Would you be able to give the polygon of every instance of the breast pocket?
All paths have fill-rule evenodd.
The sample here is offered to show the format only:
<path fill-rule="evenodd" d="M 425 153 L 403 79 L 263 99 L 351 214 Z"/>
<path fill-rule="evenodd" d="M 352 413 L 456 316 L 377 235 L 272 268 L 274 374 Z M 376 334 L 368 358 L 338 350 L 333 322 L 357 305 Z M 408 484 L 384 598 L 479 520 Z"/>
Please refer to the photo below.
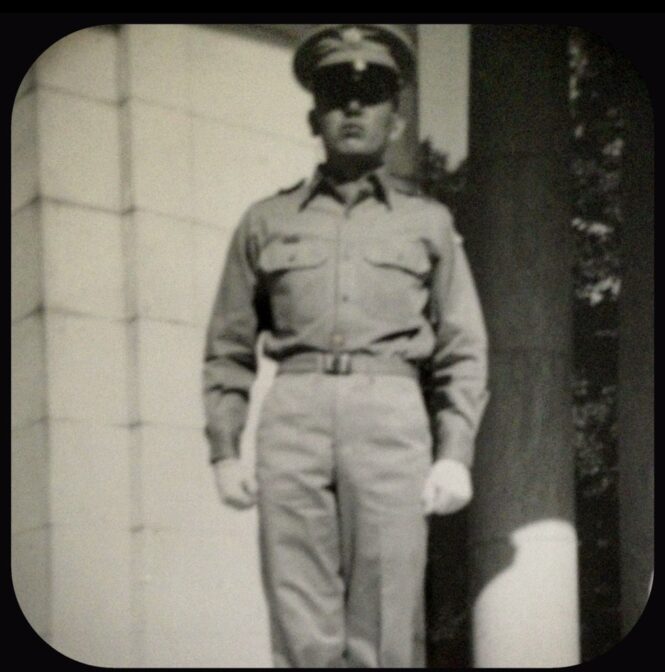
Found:
<path fill-rule="evenodd" d="M 419 277 L 426 277 L 431 267 L 429 257 L 423 243 L 416 241 L 410 241 L 401 243 L 385 244 L 369 247 L 365 253 L 365 259 L 372 265 L 379 268 L 394 269 Z"/>
<path fill-rule="evenodd" d="M 367 247 L 363 254 L 365 275 L 363 292 L 365 307 L 370 314 L 381 317 L 391 322 L 403 322 L 405 327 L 418 320 L 427 302 L 427 281 L 432 267 L 428 251 L 423 242 L 410 240 L 397 240 L 395 241 L 383 241 Z"/>
<path fill-rule="evenodd" d="M 323 240 L 305 240 L 287 244 L 281 240 L 273 241 L 263 249 L 259 257 L 259 265 L 270 300 L 275 325 L 280 331 L 289 332 L 294 331 L 317 318 L 322 310 L 321 306 L 326 285 L 325 279 L 328 273 L 330 254 Z"/>

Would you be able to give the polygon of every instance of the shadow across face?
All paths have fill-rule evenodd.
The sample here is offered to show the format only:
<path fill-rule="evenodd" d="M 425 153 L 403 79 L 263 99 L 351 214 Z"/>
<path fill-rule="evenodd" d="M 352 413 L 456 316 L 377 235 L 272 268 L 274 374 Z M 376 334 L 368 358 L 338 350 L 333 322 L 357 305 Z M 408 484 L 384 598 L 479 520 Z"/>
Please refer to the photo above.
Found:
<path fill-rule="evenodd" d="M 389 68 L 373 64 L 365 64 L 359 70 L 349 63 L 343 63 L 320 68 L 314 80 L 313 91 L 318 107 L 323 111 L 338 109 L 345 109 L 351 101 L 356 101 L 362 106 L 373 106 L 392 100 L 396 101 L 399 89 L 398 78 L 397 74 Z"/>

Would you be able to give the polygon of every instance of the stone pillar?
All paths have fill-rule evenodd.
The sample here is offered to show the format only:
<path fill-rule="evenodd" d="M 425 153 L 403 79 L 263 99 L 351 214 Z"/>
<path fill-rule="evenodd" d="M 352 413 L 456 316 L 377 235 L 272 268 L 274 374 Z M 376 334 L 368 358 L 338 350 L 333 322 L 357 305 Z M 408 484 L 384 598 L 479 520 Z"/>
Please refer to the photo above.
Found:
<path fill-rule="evenodd" d="M 574 469 L 571 430 L 571 253 L 569 237 L 567 69 L 567 31 L 551 27 L 525 26 L 473 26 L 471 53 L 470 175 L 468 206 L 460 223 L 483 304 L 490 337 L 490 386 L 492 395 L 478 441 L 474 473 L 476 497 L 470 511 L 471 594 L 473 601 L 473 657 L 475 667 L 545 667 L 573 665 L 579 661 L 576 534 L 574 523 Z"/>
<path fill-rule="evenodd" d="M 127 398 L 127 357 L 120 197 L 119 126 L 116 78 L 116 33 L 108 28 L 79 31 L 58 41 L 39 57 L 24 81 L 14 105 L 12 127 L 12 576 L 17 599 L 29 623 L 47 642 L 66 656 L 93 665 L 121 667 L 130 664 L 129 436 Z"/>
<path fill-rule="evenodd" d="M 618 403 L 619 447 L 619 473 L 622 617 L 622 630 L 624 634 L 630 631 L 641 616 L 649 594 L 653 571 L 654 537 L 654 425 L 653 404 L 654 380 L 653 364 L 654 360 L 653 264 L 654 258 L 654 161 L 653 112 L 648 91 L 634 70 L 629 68 L 626 78 L 627 133 L 623 177 L 626 197 L 621 247 L 623 278 L 620 300 L 620 330 Z"/>

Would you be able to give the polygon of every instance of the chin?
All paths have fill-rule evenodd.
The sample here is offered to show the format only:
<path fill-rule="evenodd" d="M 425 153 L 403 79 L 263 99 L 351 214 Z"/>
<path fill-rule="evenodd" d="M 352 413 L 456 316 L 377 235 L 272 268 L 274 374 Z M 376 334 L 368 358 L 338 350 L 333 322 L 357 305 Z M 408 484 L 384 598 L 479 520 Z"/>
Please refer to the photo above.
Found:
<path fill-rule="evenodd" d="M 360 156 L 371 157 L 376 155 L 376 149 L 369 147 L 363 143 L 348 140 L 339 144 L 339 145 L 336 149 L 338 154 L 350 156 Z"/>

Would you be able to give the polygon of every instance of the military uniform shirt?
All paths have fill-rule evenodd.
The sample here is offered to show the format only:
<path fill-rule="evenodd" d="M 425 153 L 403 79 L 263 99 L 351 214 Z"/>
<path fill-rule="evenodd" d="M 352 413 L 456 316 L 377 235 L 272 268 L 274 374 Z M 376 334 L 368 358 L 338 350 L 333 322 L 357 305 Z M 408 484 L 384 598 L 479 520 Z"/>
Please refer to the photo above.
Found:
<path fill-rule="evenodd" d="M 396 188 L 382 169 L 369 175 L 355 204 L 347 205 L 333 184 L 319 168 L 311 181 L 254 204 L 243 217 L 232 238 L 207 333 L 204 372 L 204 392 L 211 461 L 237 455 L 240 433 L 246 420 L 248 392 L 256 374 L 256 339 L 265 330 L 264 353 L 278 361 L 303 352 L 350 352 L 385 358 L 397 357 L 431 371 L 435 454 L 472 464 L 473 442 L 486 402 L 487 348 L 486 333 L 479 303 L 464 249 L 446 206 Z"/>

